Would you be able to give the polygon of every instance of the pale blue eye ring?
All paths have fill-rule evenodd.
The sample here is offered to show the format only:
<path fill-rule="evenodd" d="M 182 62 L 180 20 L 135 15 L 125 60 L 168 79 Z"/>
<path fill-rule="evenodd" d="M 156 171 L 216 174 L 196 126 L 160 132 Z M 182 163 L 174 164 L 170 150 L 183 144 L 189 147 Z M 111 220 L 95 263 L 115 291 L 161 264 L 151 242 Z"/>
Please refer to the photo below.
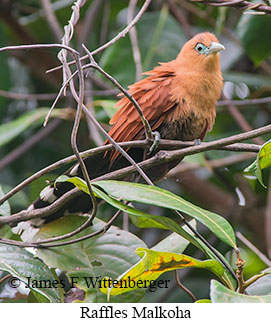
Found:
<path fill-rule="evenodd" d="M 197 43 L 195 47 L 195 49 L 198 53 L 203 54 L 206 48 L 206 46 L 201 43 Z"/>

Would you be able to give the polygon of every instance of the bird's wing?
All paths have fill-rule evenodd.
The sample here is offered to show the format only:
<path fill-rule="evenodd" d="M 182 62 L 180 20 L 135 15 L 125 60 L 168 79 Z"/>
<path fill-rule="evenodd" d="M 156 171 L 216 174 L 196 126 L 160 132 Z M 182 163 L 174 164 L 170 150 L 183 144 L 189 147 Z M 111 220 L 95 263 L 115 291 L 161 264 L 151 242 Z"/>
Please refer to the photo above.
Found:
<path fill-rule="evenodd" d="M 176 102 L 172 101 L 170 93 L 171 83 L 174 76 L 174 71 L 170 64 L 165 63 L 151 71 L 146 73 L 148 77 L 134 84 L 129 87 L 129 92 L 139 104 L 145 117 L 149 122 L 153 131 L 158 128 L 161 123 L 166 119 L 168 113 L 176 106 Z M 144 134 L 144 128 L 139 115 L 133 104 L 131 102 L 127 97 L 123 97 L 117 104 L 120 109 L 112 118 L 109 123 L 113 125 L 108 134 L 116 141 L 119 142 L 137 140 L 135 139 L 143 138 Z M 112 151 L 110 157 L 111 161 L 115 160 L 119 154 L 117 151 Z M 104 143 L 109 143 L 108 140 Z"/>

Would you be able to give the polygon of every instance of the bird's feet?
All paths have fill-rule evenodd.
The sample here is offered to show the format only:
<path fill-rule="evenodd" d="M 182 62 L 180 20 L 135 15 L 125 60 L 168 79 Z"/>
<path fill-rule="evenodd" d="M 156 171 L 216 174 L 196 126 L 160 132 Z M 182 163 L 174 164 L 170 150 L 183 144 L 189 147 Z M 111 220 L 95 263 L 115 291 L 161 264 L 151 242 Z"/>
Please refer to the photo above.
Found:
<path fill-rule="evenodd" d="M 155 131 L 151 134 L 153 134 L 154 139 L 152 144 L 147 154 L 150 155 L 157 149 L 160 143 L 161 136 L 159 132 L 157 131 Z"/>
<path fill-rule="evenodd" d="M 201 143 L 201 139 L 195 139 L 194 142 L 195 147 L 196 145 L 200 145 Z"/>

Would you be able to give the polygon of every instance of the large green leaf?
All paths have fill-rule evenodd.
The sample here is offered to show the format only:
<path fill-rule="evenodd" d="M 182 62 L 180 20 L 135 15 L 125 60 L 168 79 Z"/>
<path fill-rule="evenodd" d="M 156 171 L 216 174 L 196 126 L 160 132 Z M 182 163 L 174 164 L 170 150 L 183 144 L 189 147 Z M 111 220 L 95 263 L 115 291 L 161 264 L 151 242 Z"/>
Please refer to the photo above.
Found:
<path fill-rule="evenodd" d="M 243 45 L 246 52 L 255 64 L 259 64 L 263 60 L 267 58 L 271 55 L 271 41 L 270 37 L 271 33 L 271 16 L 266 14 L 267 15 L 243 15 L 239 22 L 238 28 L 237 29 Z"/>
<path fill-rule="evenodd" d="M 133 223 L 137 226 L 143 228 L 151 228 L 153 227 L 172 231 L 178 234 L 188 240 L 205 253 L 207 257 L 215 260 L 219 260 L 215 254 L 199 239 L 187 228 L 181 226 L 171 219 L 167 217 L 150 215 L 144 212 L 128 206 L 125 204 L 115 199 L 110 197 L 102 191 L 93 185 L 92 189 L 98 197 L 103 199 L 111 205 L 123 211 L 128 213 Z M 71 182 L 84 192 L 89 194 L 89 192 L 85 181 L 80 178 L 76 177 L 70 178 L 66 176 L 60 176 L 56 182 L 63 181 L 67 181 Z M 223 275 L 222 279 L 230 288 L 235 289 L 236 287 L 236 283 L 231 274 L 226 270 Z M 224 261 L 226 263 L 230 266 L 225 258 L 217 250 L 217 252 Z"/>
<path fill-rule="evenodd" d="M 38 249 L 37 254 L 48 266 L 66 271 L 71 282 L 73 281 L 77 287 L 86 292 L 85 301 L 92 302 L 106 302 L 106 296 L 100 292 L 98 283 L 92 287 L 91 280 L 95 283 L 97 277 L 98 281 L 105 276 L 109 276 L 115 278 L 132 266 L 139 260 L 139 256 L 134 251 L 139 247 L 145 247 L 144 242 L 131 233 L 119 229 L 119 228 L 112 226 L 107 232 L 83 241 L 69 245 L 47 249 Z M 43 239 L 61 235 L 72 231 L 85 222 L 85 217 L 70 215 L 48 224 L 40 230 L 35 239 Z M 94 224 L 72 238 L 73 239 L 95 232 L 103 227 L 106 223 L 95 218 Z M 122 296 L 112 298 L 111 302 L 136 302 L 145 295 L 145 291 L 129 295 L 128 299 Z"/>
<path fill-rule="evenodd" d="M 35 257 L 29 252 L 19 247 L 15 246 L 10 246 L 4 245 L 0 243 L 0 269 L 9 273 L 14 277 L 12 281 L 15 285 L 21 282 L 28 283 L 28 277 L 30 277 L 30 281 L 31 283 L 29 287 L 36 292 L 43 295 L 45 297 L 52 303 L 59 302 L 61 301 L 59 292 L 58 288 L 49 287 L 49 285 L 53 283 L 55 279 L 47 265 L 46 265 L 39 259 Z M 39 285 L 39 281 L 47 281 L 46 287 Z"/>
<path fill-rule="evenodd" d="M 236 239 L 232 228 L 228 222 L 222 217 L 216 214 L 203 209 L 193 204 L 170 192 L 155 186 L 150 186 L 143 184 L 130 183 L 122 181 L 117 181 L 111 180 L 109 181 L 104 181 L 94 182 L 93 185 L 99 186 L 111 196 L 117 199 L 121 199 L 129 201 L 134 201 L 158 206 L 174 210 L 178 210 L 187 214 L 204 224 L 219 238 L 230 246 L 234 248 L 236 247 Z"/>
<path fill-rule="evenodd" d="M 263 272 L 267 274 L 258 279 L 252 284 L 246 288 L 246 292 L 250 295 L 260 295 L 264 296 L 265 295 L 270 295 L 271 297 L 271 268 L 268 269 Z"/>
<path fill-rule="evenodd" d="M 217 281 L 213 280 L 211 282 L 211 289 L 210 296 L 212 303 L 270 303 L 271 301 L 271 295 L 261 296 L 250 296 L 238 293 L 231 290 L 227 288 L 223 285 Z"/>

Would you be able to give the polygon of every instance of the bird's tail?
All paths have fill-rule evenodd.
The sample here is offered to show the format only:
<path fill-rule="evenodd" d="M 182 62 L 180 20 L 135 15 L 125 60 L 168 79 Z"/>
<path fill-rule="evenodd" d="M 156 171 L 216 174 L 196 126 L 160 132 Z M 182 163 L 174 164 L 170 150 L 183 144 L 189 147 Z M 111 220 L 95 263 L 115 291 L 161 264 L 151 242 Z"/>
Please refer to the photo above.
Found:
<path fill-rule="evenodd" d="M 81 213 L 91 212 L 92 206 L 91 200 L 88 194 L 82 192 L 79 196 L 69 200 L 59 209 L 52 214 L 43 218 L 39 218 L 24 222 L 20 222 L 17 226 L 13 228 L 13 232 L 20 234 L 24 241 L 31 241 L 33 237 L 42 225 L 43 225 L 59 218 L 66 214 Z M 40 193 L 38 198 L 29 206 L 27 210 L 40 209 L 49 206 L 65 194 L 74 188 L 74 184 L 67 182 L 59 182 L 57 183 L 52 183 L 44 188 Z M 110 171 L 110 164 L 109 155 L 105 156 L 103 152 L 95 155 L 87 157 L 84 160 L 87 170 L 91 179 L 101 176 Z M 64 174 L 70 177 L 77 176 L 83 178 L 79 164 L 77 164 Z"/>

